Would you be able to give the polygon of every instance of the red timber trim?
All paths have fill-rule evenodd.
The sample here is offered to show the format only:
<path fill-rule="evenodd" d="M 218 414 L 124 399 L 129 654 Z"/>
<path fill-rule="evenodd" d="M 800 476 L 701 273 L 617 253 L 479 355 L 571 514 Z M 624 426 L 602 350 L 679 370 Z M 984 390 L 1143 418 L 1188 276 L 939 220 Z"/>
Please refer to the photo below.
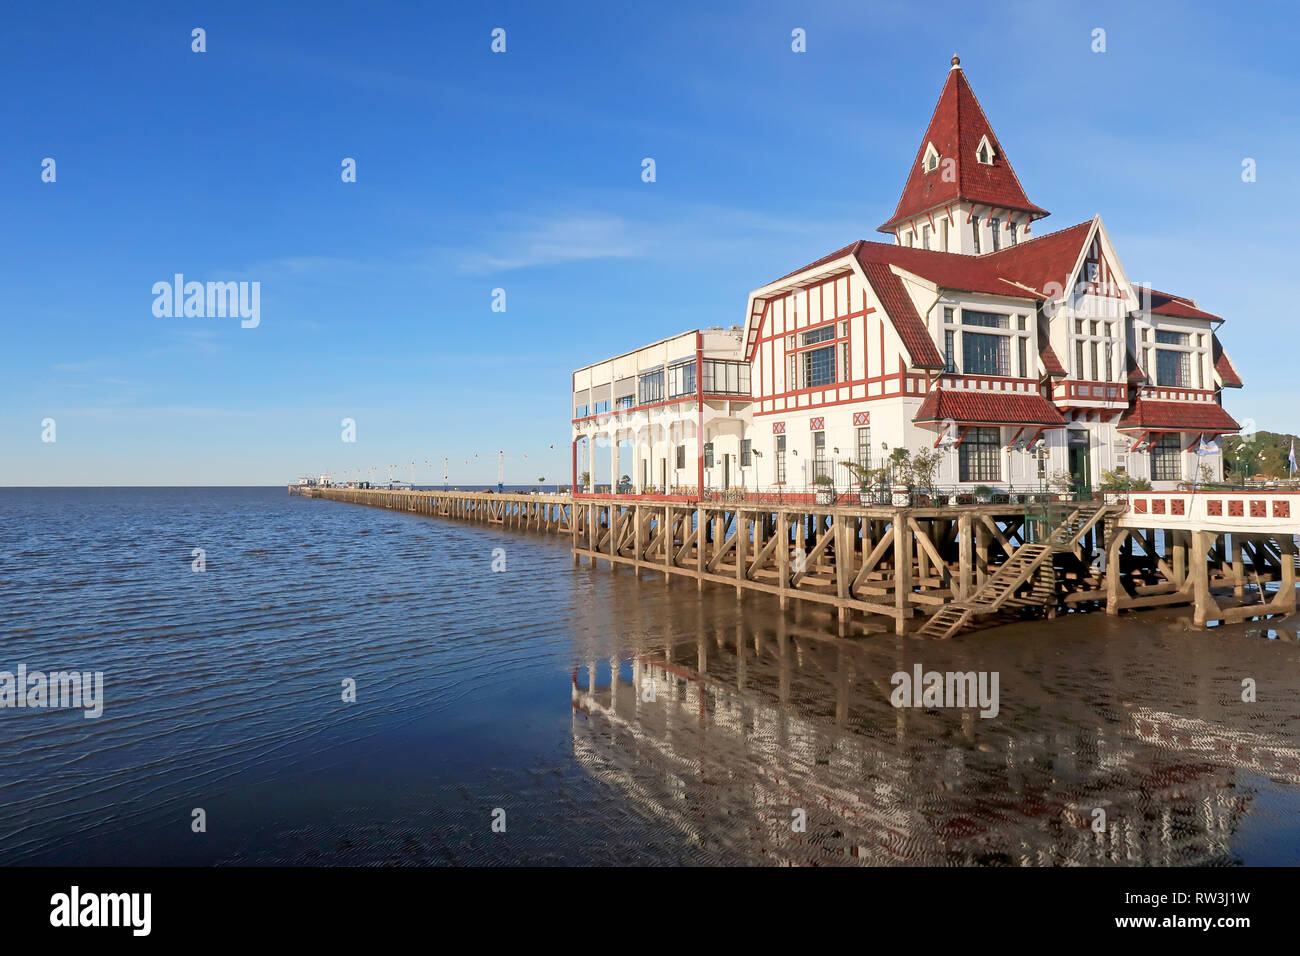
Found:
<path fill-rule="evenodd" d="M 1114 278 L 1114 273 L 1102 249 L 1100 234 L 1095 234 L 1092 242 L 1089 246 L 1082 264 L 1082 273 L 1081 280 L 1085 283 L 1088 292 L 1104 297 L 1117 298 L 1125 298 L 1124 293 L 1120 290 L 1118 281 Z M 1088 278 L 1088 269 L 1090 265 L 1097 268 L 1097 279 Z"/>
<path fill-rule="evenodd" d="M 704 397 L 702 375 L 703 348 L 702 341 L 702 331 L 697 331 L 696 377 L 697 381 L 697 439 L 696 443 L 697 459 L 697 491 L 704 489 L 703 447 L 704 443 L 703 424 Z"/>
<path fill-rule="evenodd" d="M 953 447 L 955 448 L 961 445 L 970 429 L 974 425 L 966 425 L 961 428 L 957 440 Z"/>
<path fill-rule="evenodd" d="M 571 487 L 576 495 L 577 489 L 577 441 L 573 441 L 571 444 L 572 468 L 572 476 Z"/>
<path fill-rule="evenodd" d="M 932 445 L 933 448 L 937 448 L 947 435 L 949 430 L 946 426 L 945 428 L 941 428 Z"/>
<path fill-rule="evenodd" d="M 1142 432 L 1134 443 L 1129 447 L 1129 453 L 1135 452 L 1138 447 L 1143 444 L 1152 433 L 1149 429 Z"/>
<path fill-rule="evenodd" d="M 1047 428 L 1045 427 L 1038 427 L 1026 441 L 1027 446 L 1032 445 L 1035 443 Z"/>
<path fill-rule="evenodd" d="M 1138 396 L 1156 402 L 1199 402 L 1212 401 L 1216 390 L 1208 389 L 1198 389 L 1169 386 L 1141 386 Z M 1167 398 L 1157 393 L 1167 393 Z"/>
<path fill-rule="evenodd" d="M 1035 378 L 1023 378 L 1007 376 L 994 376 L 970 375 L 940 371 L 937 376 L 950 380 L 948 387 L 955 391 L 978 392 L 984 394 L 1010 393 L 1015 394 L 1039 394 L 1039 380 Z M 1031 387 L 1025 389 L 968 387 L 956 383 L 983 383 L 990 386 L 996 383 L 1010 384 L 1015 383 Z"/>
<path fill-rule="evenodd" d="M 945 210 L 947 217 L 949 220 L 951 227 L 956 228 L 957 224 L 954 212 L 956 205 L 955 203 L 948 205 Z"/>
<path fill-rule="evenodd" d="M 1017 430 L 1010 440 L 1006 443 L 1005 448 L 1011 448 L 1024 431 L 1023 427 Z"/>
<path fill-rule="evenodd" d="M 1065 400 L 1071 399 L 1102 402 L 1129 402 L 1128 387 L 1126 383 L 1082 380 L 1062 379 L 1053 383 L 1054 397 Z M 1114 389 L 1116 394 L 1112 398 L 1107 390 L 1105 398 L 1092 393 L 1095 388 Z M 1088 390 L 1085 395 L 1084 389 Z"/>
<path fill-rule="evenodd" d="M 869 362 L 866 328 L 867 316 L 878 311 L 867 305 L 865 289 L 862 294 L 862 308 L 778 333 L 774 332 L 760 340 L 770 344 L 769 350 L 773 391 L 765 393 L 761 372 L 757 382 L 757 392 L 752 392 L 751 401 L 757 404 L 756 414 L 769 415 L 851 401 L 864 401 L 866 397 L 838 399 L 828 402 L 811 402 L 807 405 L 798 405 L 800 396 L 807 396 L 872 384 L 884 384 L 898 379 L 897 375 L 886 373 L 879 376 L 865 375 Z M 792 351 L 782 345 L 782 374 L 788 373 L 789 357 L 810 349 L 833 347 L 836 370 L 840 370 L 844 344 L 848 346 L 849 366 L 845 372 L 851 376 L 853 354 L 858 340 L 853 331 L 852 320 L 859 317 L 864 321 L 863 353 L 865 377 L 842 379 L 827 385 L 795 389 L 775 390 L 776 371 L 775 344 L 790 335 L 800 335 L 829 326 L 836 332 L 833 339 L 807 346 L 799 345 Z M 834 312 L 839 312 L 838 286 L 839 280 L 848 280 L 849 298 L 842 307 L 852 308 L 851 293 L 852 274 L 843 274 L 812 285 L 822 287 L 822 295 L 826 296 L 825 287 L 831 286 Z M 785 407 L 762 411 L 763 402 L 774 405 L 779 401 L 785 401 Z M 842 322 L 847 324 L 847 333 L 841 337 L 837 326 Z M 883 363 L 884 323 L 882 319 L 880 333 Z M 903 383 L 899 380 L 897 394 L 906 394 Z"/>
<path fill-rule="evenodd" d="M 863 310 L 839 315 L 831 319 L 823 320 L 780 333 L 773 333 L 762 338 L 758 341 L 764 343 L 782 340 L 790 334 L 802 334 L 814 330 L 820 326 L 864 316 L 877 312 L 872 306 Z"/>
<path fill-rule="evenodd" d="M 902 374 L 897 373 L 846 382 L 839 382 L 791 393 L 783 393 L 767 399 L 739 399 L 760 406 L 751 412 L 756 416 L 796 413 L 841 405 L 871 402 L 901 397 L 911 397 L 922 398 L 927 394 L 926 379 L 924 375 L 907 372 Z M 799 396 L 869 385 L 875 383 L 898 385 L 893 391 L 882 388 L 881 394 L 839 398 L 828 401 L 810 401 L 807 405 L 787 404 L 785 408 L 761 409 L 762 401 L 775 401 L 782 399 L 792 402 Z M 904 386 L 904 380 L 911 380 L 915 386 L 913 391 L 907 391 Z"/>
<path fill-rule="evenodd" d="M 914 380 L 918 387 L 918 391 L 908 392 L 901 387 L 900 375 L 891 375 L 849 383 L 836 383 L 829 386 L 806 390 L 791 394 L 791 398 L 812 392 L 833 391 L 840 389 L 847 389 L 870 382 L 900 382 L 900 387 L 892 391 L 883 391 L 879 394 L 854 398 L 850 397 L 828 401 L 810 401 L 807 405 L 787 404 L 785 408 L 775 408 L 765 411 L 758 408 L 751 413 L 756 416 L 786 415 L 849 404 L 857 404 L 910 396 L 921 398 L 926 394 L 920 387 L 924 380 L 921 376 L 903 376 Z"/>
<path fill-rule="evenodd" d="M 761 341 L 761 331 L 765 327 L 772 300 L 764 298 L 755 303 L 751 311 L 749 320 L 752 327 L 749 334 L 749 339 L 745 345 L 745 360 L 753 362 L 754 352 Z M 760 310 L 758 302 L 762 303 Z"/>
<path fill-rule="evenodd" d="M 1187 447 L 1183 449 L 1184 453 L 1189 452 L 1197 445 L 1199 444 L 1204 436 L 1204 432 L 1197 432 L 1191 443 Z"/>

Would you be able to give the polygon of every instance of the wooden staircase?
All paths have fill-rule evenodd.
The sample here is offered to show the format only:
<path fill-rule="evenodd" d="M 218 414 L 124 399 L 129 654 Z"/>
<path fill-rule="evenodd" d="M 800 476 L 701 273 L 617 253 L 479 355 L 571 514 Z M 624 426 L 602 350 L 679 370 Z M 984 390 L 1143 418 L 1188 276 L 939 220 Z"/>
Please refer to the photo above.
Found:
<path fill-rule="evenodd" d="M 1093 503 L 1080 503 L 1072 508 L 1061 522 L 1054 527 L 1049 537 L 1049 545 L 1057 552 L 1077 552 L 1081 541 L 1085 534 L 1102 521 L 1106 520 L 1116 509 L 1110 506 Z"/>
<path fill-rule="evenodd" d="M 929 618 L 917 633 L 921 636 L 947 639 L 970 627 L 975 618 L 1009 614 L 1024 608 L 1050 606 L 1057 600 L 1053 555 L 1063 552 L 1077 553 L 1080 541 L 1087 532 L 1107 516 L 1112 508 L 1084 502 L 1072 508 L 1060 523 L 1054 526 L 1045 543 L 1024 543 L 966 600 L 950 602 Z M 1031 585 L 1027 591 L 1020 592 L 1026 584 Z"/>

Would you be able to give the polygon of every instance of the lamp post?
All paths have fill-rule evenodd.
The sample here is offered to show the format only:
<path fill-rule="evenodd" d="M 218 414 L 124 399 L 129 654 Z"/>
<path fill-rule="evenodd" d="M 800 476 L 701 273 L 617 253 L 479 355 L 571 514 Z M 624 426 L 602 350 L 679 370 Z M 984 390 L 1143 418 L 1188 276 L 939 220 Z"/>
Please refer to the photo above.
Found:
<path fill-rule="evenodd" d="M 1014 445 L 1015 449 L 1020 452 L 1023 457 L 1028 448 L 1027 442 L 1022 438 L 1016 441 Z"/>

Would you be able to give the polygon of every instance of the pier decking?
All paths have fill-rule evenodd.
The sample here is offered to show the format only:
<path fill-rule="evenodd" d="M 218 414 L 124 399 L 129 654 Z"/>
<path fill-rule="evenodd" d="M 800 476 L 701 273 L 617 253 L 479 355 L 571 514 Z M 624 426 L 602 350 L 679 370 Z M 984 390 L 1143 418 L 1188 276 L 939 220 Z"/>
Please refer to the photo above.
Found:
<path fill-rule="evenodd" d="M 544 494 L 519 494 L 480 492 L 367 489 L 290 485 L 289 494 L 416 513 L 424 515 L 480 522 L 513 529 L 562 534 L 571 532 L 572 498 L 568 495 Z"/>
<path fill-rule="evenodd" d="M 574 565 L 585 559 L 661 575 L 732 587 L 741 598 L 746 591 L 774 594 L 784 608 L 792 598 L 833 610 L 840 634 L 889 632 L 939 638 L 1029 615 L 1053 616 L 1067 609 L 1103 610 L 1110 614 L 1155 607 L 1190 605 L 1197 626 L 1292 614 L 1296 608 L 1297 546 L 1297 493 L 1248 491 L 1140 492 L 1093 501 L 1060 501 L 926 507 L 815 505 L 804 502 L 675 500 L 633 495 L 502 494 L 479 492 L 290 487 L 294 494 L 571 537 Z"/>

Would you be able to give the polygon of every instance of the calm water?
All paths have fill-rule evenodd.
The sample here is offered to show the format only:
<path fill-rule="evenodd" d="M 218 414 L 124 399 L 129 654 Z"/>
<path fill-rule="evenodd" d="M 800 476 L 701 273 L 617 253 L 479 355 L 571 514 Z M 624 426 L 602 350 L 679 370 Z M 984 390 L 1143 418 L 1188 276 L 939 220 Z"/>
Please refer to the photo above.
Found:
<path fill-rule="evenodd" d="M 0 709 L 0 863 L 91 864 L 945 863 L 1300 864 L 1300 648 L 1292 631 L 1242 627 L 1193 632 L 1174 614 L 1120 617 L 1070 615 L 936 643 L 886 638 L 828 639 L 825 620 L 809 612 L 779 615 L 773 601 L 606 570 L 574 569 L 564 540 L 290 496 L 281 489 L 0 489 L 0 670 L 102 670 L 104 716 L 90 721 L 74 710 Z M 918 662 L 927 670 L 997 670 L 1001 712 L 991 720 L 956 710 L 893 709 L 889 676 Z M 1242 679 L 1258 681 L 1258 702 L 1240 702 Z M 206 811 L 207 833 L 191 832 L 193 809 Z M 505 548 L 506 571 L 491 571 L 494 548 Z M 506 833 L 492 832 L 493 809 L 505 810 Z M 193 548 L 206 550 L 206 571 L 192 571 Z M 793 809 L 807 812 L 806 833 L 792 830 Z M 356 703 L 340 699 L 347 678 L 356 681 Z M 1089 828 L 1099 807 L 1107 815 L 1104 834 Z"/>

